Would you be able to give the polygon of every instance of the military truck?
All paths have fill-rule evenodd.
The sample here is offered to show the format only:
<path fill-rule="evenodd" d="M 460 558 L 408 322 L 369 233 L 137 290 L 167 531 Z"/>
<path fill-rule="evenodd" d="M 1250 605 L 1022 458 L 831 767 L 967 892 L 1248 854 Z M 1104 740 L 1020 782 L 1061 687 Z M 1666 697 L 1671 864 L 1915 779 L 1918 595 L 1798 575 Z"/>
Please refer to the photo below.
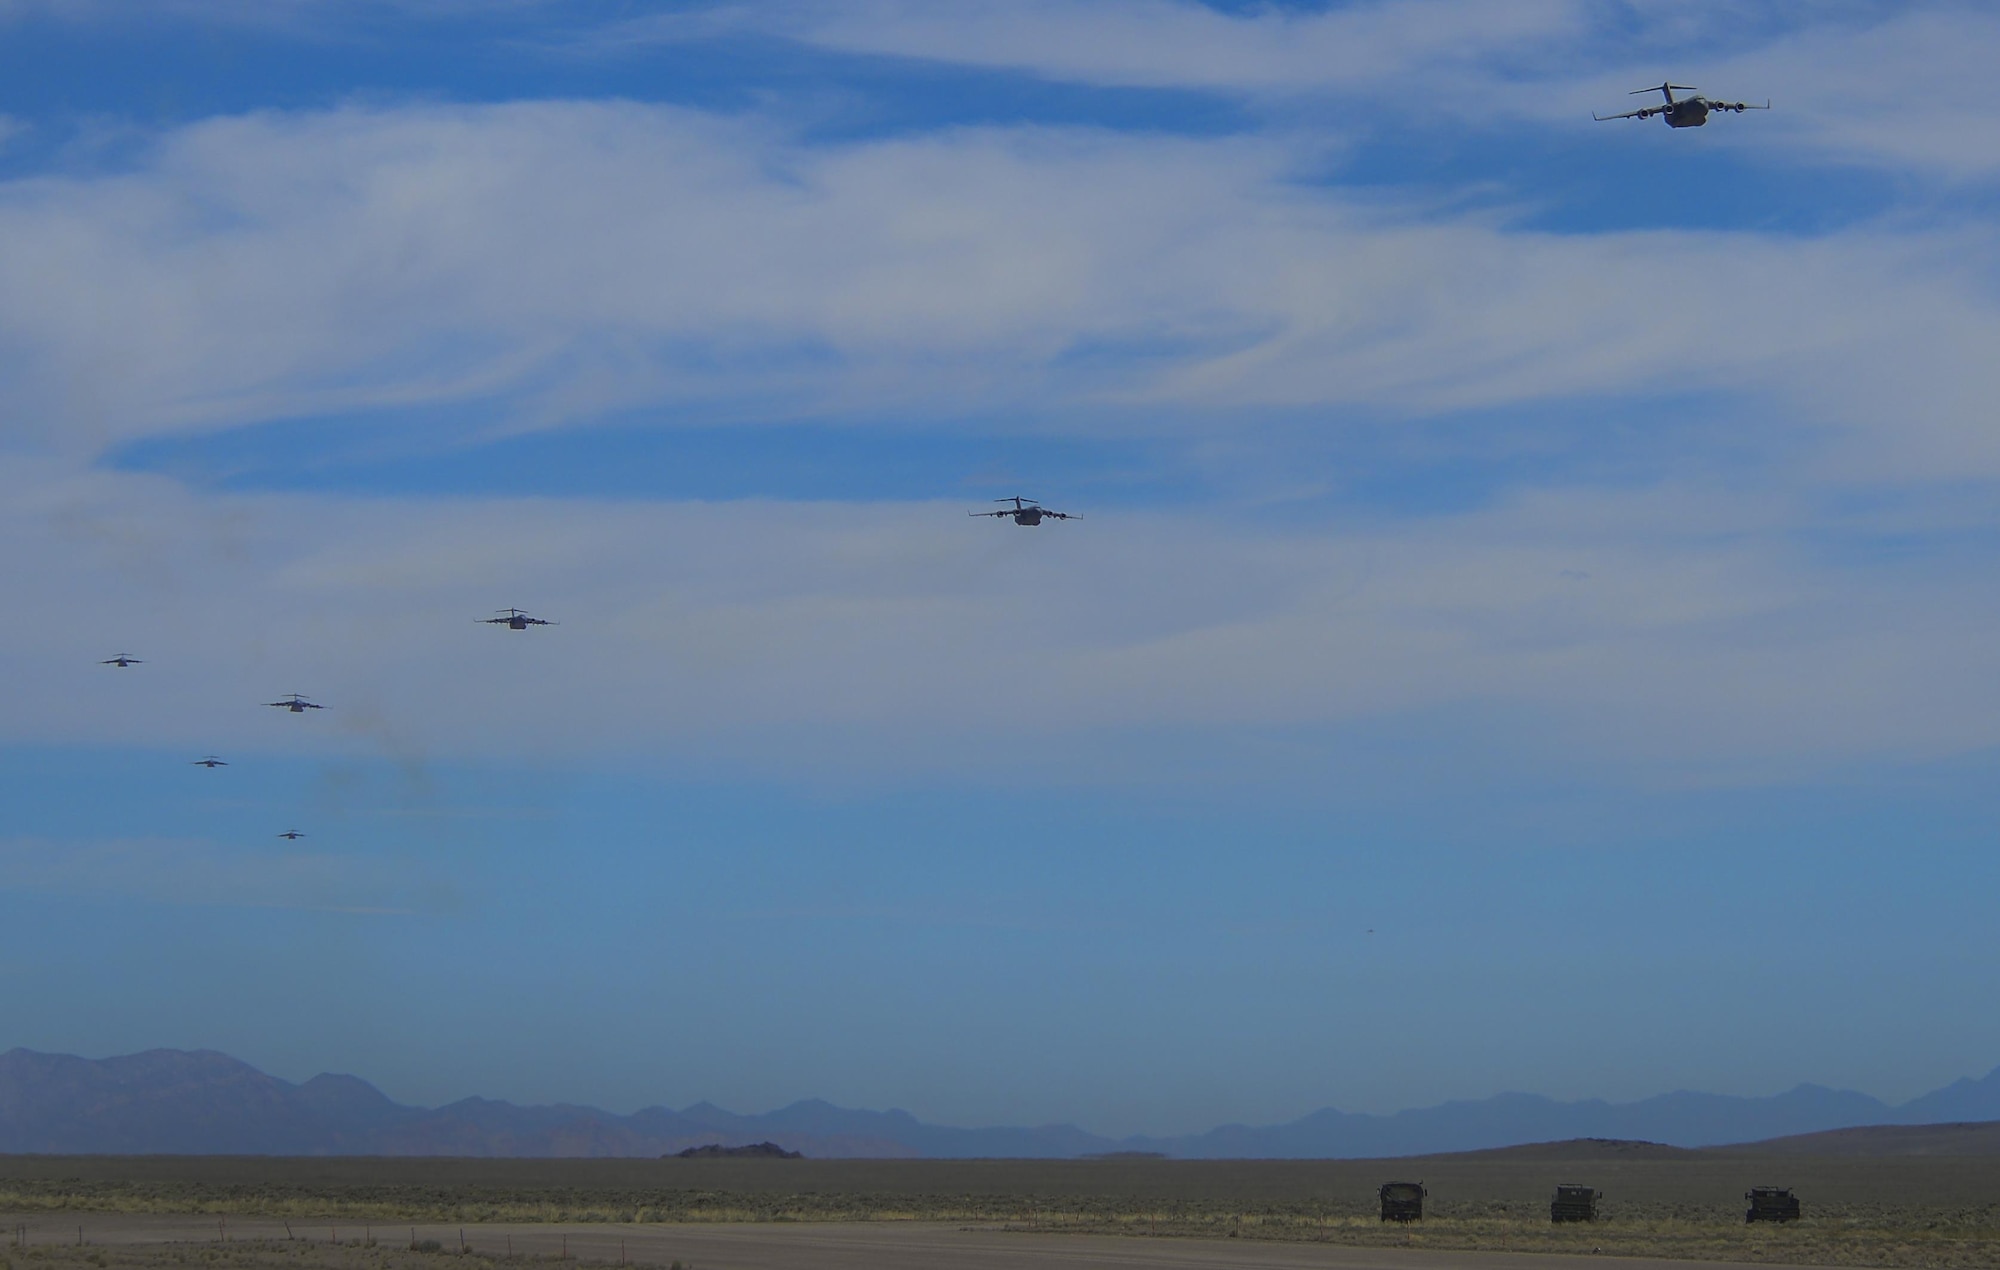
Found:
<path fill-rule="evenodd" d="M 1558 1184 L 1551 1206 L 1551 1223 L 1580 1222 L 1596 1221 L 1598 1200 L 1602 1197 L 1600 1192 L 1586 1185 L 1570 1184 Z"/>
<path fill-rule="evenodd" d="M 1421 1221 L 1423 1216 L 1423 1202 L 1428 1193 L 1422 1183 L 1404 1182 L 1388 1182 L 1379 1188 L 1381 1220 L 1402 1222 Z"/>
<path fill-rule="evenodd" d="M 1798 1220 L 1801 1215 L 1800 1202 L 1789 1188 L 1767 1187 L 1754 1187 L 1744 1195 L 1749 1204 L 1746 1214 L 1746 1222 L 1771 1221 L 1782 1222 Z"/>

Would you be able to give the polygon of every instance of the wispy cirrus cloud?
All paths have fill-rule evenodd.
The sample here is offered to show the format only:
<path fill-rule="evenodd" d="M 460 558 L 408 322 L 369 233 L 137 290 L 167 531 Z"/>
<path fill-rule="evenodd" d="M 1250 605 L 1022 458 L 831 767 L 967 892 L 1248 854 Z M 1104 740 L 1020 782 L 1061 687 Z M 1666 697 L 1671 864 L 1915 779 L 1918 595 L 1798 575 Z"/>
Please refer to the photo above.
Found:
<path fill-rule="evenodd" d="M 115 575 L 182 627 L 160 638 L 205 686 L 170 714 L 78 713 L 53 689 L 16 715 L 29 736 L 164 740 L 191 717 L 255 745 L 402 745 L 456 754 L 521 744 L 708 746 L 779 755 L 791 735 L 855 726 L 931 739 L 887 746 L 894 763 L 924 764 L 967 718 L 1083 738 L 1106 729 L 1316 727 L 1504 700 L 1603 737 L 1606 701 L 1670 749 L 1714 719 L 1761 754 L 1921 752 L 1987 743 L 1982 701 L 1943 685 L 1979 679 L 1982 653 L 1949 634 L 1984 620 L 1983 592 L 1952 570 L 1910 578 L 1829 566 L 1805 542 L 1853 528 L 1827 493 L 1993 480 L 2000 447 L 1985 418 L 2000 311 L 1989 278 L 1964 266 L 1995 246 L 1985 227 L 1866 225 L 1813 238 L 1729 231 L 1530 233 L 1501 215 L 1442 212 L 1326 182 L 1317 145 L 1294 134 L 1196 139 L 1091 128 L 963 128 L 835 143 L 807 140 L 771 116 L 567 101 L 249 113 L 174 129 L 128 168 L 0 185 L 0 395 L 14 452 L 14 534 L 63 541 L 63 551 L 11 562 L 13 591 L 75 622 L 17 641 L 20 674 L 132 619 L 111 602 L 78 602 L 75 577 Z M 485 413 L 489 429 L 552 428 L 635 412 L 662 425 L 792 419 L 1150 431 L 1226 445 L 1255 417 L 1311 433 L 1559 408 L 1665 421 L 1660 402 L 1703 393 L 1744 424 L 1746 450 L 1784 456 L 1785 472 L 1733 470 L 1702 492 L 1655 472 L 1614 513 L 1555 459 L 1548 489 L 1512 488 L 1482 510 L 1366 531 L 1220 532 L 1216 521 L 1102 517 L 1059 564 L 1005 534 L 938 541 L 935 504 L 669 505 L 210 496 L 86 465 L 130 441 L 318 414 L 360 418 L 424 406 Z M 444 671 L 525 645 L 461 646 L 468 615 L 523 601 L 597 615 L 590 659 L 543 678 L 514 676 L 504 702 Z M 331 692 L 368 730 L 279 731 L 219 709 L 295 689 Z M 1907 604 L 1858 633 L 1842 615 L 1886 587 Z M 1728 534 L 1711 533 L 1715 508 L 1783 512 Z M 1885 673 L 1898 686 L 1857 706 L 1855 685 Z M 1047 609 L 1066 620 L 1022 630 L 1015 615 Z"/>
<path fill-rule="evenodd" d="M 1988 69 L 2000 53 L 2000 22 L 1985 7 L 1951 0 L 1922 4 L 1683 4 L 1664 7 L 1554 0 L 1504 5 L 1448 0 L 1226 10 L 1186 0 L 980 2 L 945 6 L 894 0 L 836 4 L 794 0 L 785 3 L 721 5 L 624 21 L 595 31 L 589 42 L 605 48 L 712 37 L 727 31 L 755 30 L 832 51 L 937 61 L 1105 86 L 1190 89 L 1278 99 L 1354 98 L 1439 126 L 1573 128 L 1635 87 L 1668 76 L 1726 97 L 1776 98 L 1784 110 L 1733 141 L 1780 162 L 1830 159 L 1963 179 L 2000 171 L 2000 142 L 1988 104 Z"/>
<path fill-rule="evenodd" d="M 1946 4 L 1902 7 L 1888 20 L 1856 29 L 1806 29 L 1788 34 L 1753 53 L 1741 53 L 1714 64 L 1717 76 L 1744 91 L 1785 99 L 1790 121 L 1769 153 L 1797 139 L 1819 156 L 1958 180 L 1988 180 L 2000 172 L 2000 126 L 1991 103 L 1991 68 L 2000 54 L 2000 17 L 1984 6 Z"/>
<path fill-rule="evenodd" d="M 1569 0 L 1535 0 L 1501 6 L 1469 0 L 1413 0 L 1403 3 L 1361 3 L 1314 10 L 1268 8 L 1232 13 L 1188 0 L 1117 0 L 1088 4 L 1043 0 L 1003 3 L 985 0 L 942 6 L 899 0 L 868 0 L 844 4 L 783 0 L 770 4 L 730 4 L 629 20 L 597 30 L 591 42 L 607 47 L 691 38 L 731 30 L 757 30 L 844 52 L 927 59 L 1031 72 L 1046 77 L 1120 86 L 1299 91 L 1382 83 L 1417 71 L 1464 65 L 1556 40 L 1567 42 L 1589 30 L 1588 6 Z"/>
<path fill-rule="evenodd" d="M 1778 99 L 1783 112 L 1716 144 L 1753 149 L 1771 163 L 1840 161 L 1957 180 L 1989 178 L 2000 162 L 1986 101 L 1986 69 L 2000 50 L 2000 23 L 1982 6 L 1955 0 L 1896 5 L 1877 0 L 1808 5 L 1781 0 L 1660 6 L 1556 0 L 1497 5 L 1468 0 L 1369 0 L 1313 6 L 1218 7 L 1190 0 L 971 0 L 946 6 L 903 0 L 758 0 L 639 5 L 608 17 L 602 8 L 563 0 L 519 0 L 481 5 L 455 0 L 386 0 L 336 5 L 323 0 L 166 0 L 148 9 L 152 21 L 254 28 L 322 45 L 447 24 L 467 43 L 542 50 L 558 63 L 748 34 L 790 41 L 836 58 L 859 56 L 945 63 L 1095 86 L 1191 90 L 1265 101 L 1284 113 L 1303 101 L 1347 102 L 1347 110 L 1316 113 L 1314 127 L 1351 131 L 1375 126 L 1362 106 L 1428 127 L 1570 130 L 1635 86 L 1669 76 L 1726 96 Z M 96 0 L 8 0 L 0 19 L 51 15 L 85 27 L 129 20 L 126 8 Z"/>
<path fill-rule="evenodd" d="M 588 500 L 405 501 L 303 496 L 194 496 L 159 478 L 105 474 L 67 478 L 10 471 L 6 535 L 49 545 L 0 564 L 9 594 L 43 619 L 0 650 L 14 693 L 5 729 L 17 741 L 167 745 L 194 734 L 223 749 L 470 760 L 651 761 L 723 771 L 1011 774 L 1041 780 L 1111 779 L 1186 762 L 1179 739 L 1504 714 L 1532 733 L 1515 752 L 1662 772 L 1762 771 L 1943 754 L 2000 744 L 1986 631 L 2000 616 L 2000 597 L 1934 516 L 1885 527 L 1801 505 L 1796 496 L 1689 488 L 1541 493 L 1455 516 L 1283 532 L 1196 515 L 1094 513 L 1086 522 L 1032 531 L 966 520 L 958 506 L 930 504 L 613 504 Z M 1832 529 L 1899 533 L 1909 543 L 1892 567 L 1823 558 L 1814 545 Z M 500 599 L 524 599 L 564 625 L 520 635 L 472 625 Z M 114 676 L 82 654 L 111 632 L 139 632 L 146 670 Z M 303 720 L 261 708 L 277 691 L 308 690 L 330 710 Z"/>
<path fill-rule="evenodd" d="M 1873 436 L 1894 406 L 1897 462 L 1913 472 L 1985 470 L 2000 462 L 1975 406 L 1990 384 L 1996 298 L 1962 263 L 1993 245 L 1979 229 L 1854 231 L 1810 241 L 1736 233 L 1532 234 L 1491 216 L 1421 214 L 1297 179 L 1310 154 L 1269 138 L 1138 138 L 1090 129 L 985 129 L 829 146 L 801 144 L 771 121 L 627 104 L 541 103 L 239 116 L 176 130 L 134 171 L 0 185 L 0 350 L 14 368 L 3 391 L 14 437 L 89 452 L 147 435 L 422 403 L 494 402 L 494 427 L 546 427 L 635 408 L 696 407 L 709 419 L 968 416 L 1138 411 L 1221 425 L 1229 410 L 1462 411 L 1583 395 L 1706 388 L 1775 393 L 1821 424 Z"/>

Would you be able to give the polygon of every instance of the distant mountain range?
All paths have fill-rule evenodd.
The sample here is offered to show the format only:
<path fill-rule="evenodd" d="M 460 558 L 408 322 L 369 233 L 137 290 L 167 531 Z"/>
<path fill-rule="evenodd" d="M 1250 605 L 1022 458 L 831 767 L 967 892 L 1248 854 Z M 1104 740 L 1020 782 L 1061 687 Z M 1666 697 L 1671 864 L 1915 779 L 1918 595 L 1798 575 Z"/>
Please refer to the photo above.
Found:
<path fill-rule="evenodd" d="M 1868 1126 L 2000 1121 L 2000 1068 L 1894 1107 L 1861 1093 L 1807 1085 L 1762 1099 L 1678 1092 L 1630 1103 L 1568 1102 L 1516 1093 L 1378 1116 L 1325 1110 L 1272 1127 L 1231 1125 L 1183 1137 L 1110 1139 L 1071 1126 L 958 1128 L 925 1124 L 904 1111 L 855 1111 L 811 1100 L 759 1115 L 740 1115 L 702 1102 L 678 1111 L 655 1106 L 624 1116 L 574 1104 L 525 1107 L 473 1097 L 435 1109 L 400 1105 L 357 1077 L 323 1074 L 300 1084 L 280 1080 L 219 1052 L 163 1050 L 99 1060 L 16 1049 L 0 1055 L 0 1153 L 368 1155 L 651 1157 L 708 1144 L 737 1145 L 770 1141 L 815 1157 L 1062 1158 L 1141 1150 L 1183 1158 L 1370 1158 L 1454 1152 L 1577 1138 L 1642 1140 L 1685 1147 L 1740 1143 Z"/>

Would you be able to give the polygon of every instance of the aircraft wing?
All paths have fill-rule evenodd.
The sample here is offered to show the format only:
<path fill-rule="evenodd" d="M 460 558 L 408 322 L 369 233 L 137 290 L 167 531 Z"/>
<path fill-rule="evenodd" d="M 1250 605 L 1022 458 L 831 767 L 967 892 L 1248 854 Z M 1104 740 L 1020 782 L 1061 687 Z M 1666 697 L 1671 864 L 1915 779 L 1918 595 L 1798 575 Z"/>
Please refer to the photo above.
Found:
<path fill-rule="evenodd" d="M 1599 121 L 1608 121 L 1620 119 L 1644 119 L 1663 112 L 1667 108 L 1663 106 L 1652 106 L 1637 110 L 1606 116 L 1600 116 L 1593 113 L 1593 119 Z"/>
<path fill-rule="evenodd" d="M 1735 112 L 1741 112 L 1752 109 L 1772 109 L 1769 102 L 1762 105 L 1758 105 L 1739 102 L 1718 102 L 1712 101 L 1708 103 L 1711 109 Z"/>

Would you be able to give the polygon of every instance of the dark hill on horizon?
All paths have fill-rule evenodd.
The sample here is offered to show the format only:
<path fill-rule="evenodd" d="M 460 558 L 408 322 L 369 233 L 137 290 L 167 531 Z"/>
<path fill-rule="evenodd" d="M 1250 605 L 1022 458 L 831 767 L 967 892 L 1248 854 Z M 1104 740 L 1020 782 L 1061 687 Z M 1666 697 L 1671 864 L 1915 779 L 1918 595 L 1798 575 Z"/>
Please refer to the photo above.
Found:
<path fill-rule="evenodd" d="M 792 1160 L 804 1158 L 802 1152 L 788 1151 L 778 1144 L 767 1142 L 763 1142 L 740 1146 L 727 1146 L 712 1144 L 688 1148 L 676 1153 L 676 1159 L 777 1159 Z"/>
<path fill-rule="evenodd" d="M 1431 1161 L 1514 1161 L 1591 1162 L 1642 1160 L 1706 1160 L 1735 1156 L 1761 1158 L 1788 1156 L 1857 1159 L 1919 1156 L 1956 1158 L 2000 1156 L 2000 1121 L 1966 1123 L 1874 1125 L 1844 1128 L 1754 1141 L 1691 1148 L 1646 1141 L 1590 1138 L 1560 1140 L 1402 1158 Z"/>
<path fill-rule="evenodd" d="M 1863 1094 L 1807 1085 L 1764 1099 L 1678 1092 L 1631 1103 L 1567 1102 L 1517 1093 L 1381 1115 L 1322 1110 L 1283 1125 L 1223 1127 L 1184 1137 L 1110 1139 L 1070 1126 L 959 1128 L 926 1124 L 905 1112 L 851 1110 L 813 1099 L 752 1116 L 698 1103 L 682 1110 L 651 1106 L 626 1116 L 576 1104 L 528 1107 L 477 1097 L 433 1109 L 398 1104 L 358 1077 L 324 1074 L 294 1085 L 214 1051 L 159 1050 L 99 1060 L 16 1049 L 0 1055 L 0 1154 L 18 1154 L 552 1157 L 660 1157 L 695 1147 L 777 1142 L 816 1158 L 1074 1158 L 1149 1151 L 1177 1158 L 1360 1159 L 1489 1151 L 1570 1152 L 1564 1158 L 1650 1158 L 1679 1149 L 1735 1143 L 1799 1154 L 1944 1154 L 1956 1142 L 1960 1154 L 1992 1154 L 2000 1126 L 1968 1123 L 2000 1120 L 2000 1069 L 1894 1107 Z"/>
<path fill-rule="evenodd" d="M 1981 1122 L 1933 1124 L 1898 1124 L 1852 1127 L 1711 1148 L 1711 1153 L 1877 1158 L 1911 1156 L 2000 1156 L 2000 1121 Z"/>
<path fill-rule="evenodd" d="M 1542 1160 L 1559 1161 L 1644 1160 L 1698 1158 L 1704 1154 L 1703 1149 L 1676 1146 L 1641 1140 L 1582 1138 L 1520 1144 L 1467 1151 L 1443 1153 L 1430 1157 L 1410 1157 L 1463 1160 Z"/>

